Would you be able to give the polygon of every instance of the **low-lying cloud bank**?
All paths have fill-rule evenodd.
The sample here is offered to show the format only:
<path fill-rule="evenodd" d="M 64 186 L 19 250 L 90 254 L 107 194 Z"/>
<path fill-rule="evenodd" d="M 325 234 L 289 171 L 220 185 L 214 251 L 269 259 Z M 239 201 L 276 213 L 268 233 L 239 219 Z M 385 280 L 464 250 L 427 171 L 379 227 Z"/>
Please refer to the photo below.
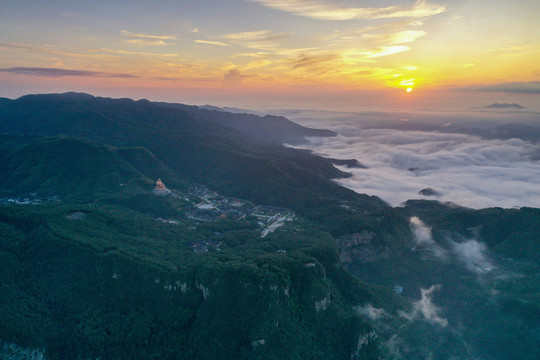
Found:
<path fill-rule="evenodd" d="M 342 169 L 353 174 L 350 178 L 337 180 L 340 184 L 357 192 L 377 195 L 395 207 L 408 199 L 433 199 L 452 202 L 472 208 L 529 206 L 540 207 L 540 191 L 537 183 L 540 178 L 540 164 L 534 156 L 540 151 L 540 146 L 520 139 L 498 140 L 485 140 L 473 135 L 414 130 L 407 131 L 394 129 L 363 129 L 360 119 L 356 125 L 350 121 L 341 125 L 335 118 L 327 123 L 321 118 L 318 125 L 339 132 L 338 136 L 330 138 L 311 138 L 309 145 L 301 146 L 328 157 L 342 159 L 356 159 L 368 167 L 365 169 Z M 426 188 L 436 189 L 436 194 L 428 197 L 420 195 L 419 191 Z"/>

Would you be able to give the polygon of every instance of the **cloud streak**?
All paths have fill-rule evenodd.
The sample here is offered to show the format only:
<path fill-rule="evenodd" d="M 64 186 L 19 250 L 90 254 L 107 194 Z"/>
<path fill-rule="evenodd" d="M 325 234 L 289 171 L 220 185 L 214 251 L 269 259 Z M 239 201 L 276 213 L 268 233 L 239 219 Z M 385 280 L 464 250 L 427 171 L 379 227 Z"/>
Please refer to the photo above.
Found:
<path fill-rule="evenodd" d="M 518 93 L 516 94 L 536 94 L 540 95 L 540 81 L 534 81 L 530 82 L 517 82 L 497 84 L 491 85 L 472 87 L 464 88 L 464 90 L 470 91 L 493 92 Z"/>
<path fill-rule="evenodd" d="M 213 41 L 196 39 L 196 40 L 193 41 L 196 43 L 210 45 L 220 46 L 224 46 L 227 47 L 232 45 L 218 41 Z"/>
<path fill-rule="evenodd" d="M 176 40 L 176 36 L 162 35 L 151 35 L 136 33 L 130 32 L 125 30 L 121 30 L 120 33 L 124 36 L 129 37 L 146 39 L 159 40 Z"/>
<path fill-rule="evenodd" d="M 257 31 L 233 33 L 225 35 L 224 38 L 234 41 L 273 41 L 283 39 L 291 36 L 291 33 L 273 33 L 269 30 L 260 30 Z"/>
<path fill-rule="evenodd" d="M 137 78 L 138 76 L 130 74 L 120 73 L 115 73 L 101 72 L 78 70 L 55 68 L 27 67 L 13 67 L 11 68 L 4 68 L 0 69 L 1 72 L 4 72 L 16 74 L 36 76 L 49 77 L 59 78 L 60 77 L 92 77 L 115 78 Z"/>
<path fill-rule="evenodd" d="M 223 38 L 227 41 L 233 44 L 255 49 L 274 49 L 280 47 L 279 41 L 291 37 L 294 33 L 275 33 L 269 30 L 259 30 L 256 31 L 232 33 L 224 35 Z"/>
<path fill-rule="evenodd" d="M 129 43 L 134 44 L 145 45 L 149 45 L 166 46 L 175 45 L 175 42 L 167 42 L 167 40 L 176 40 L 176 36 L 164 35 L 152 35 L 137 33 L 130 32 L 125 30 L 121 30 L 120 32 L 125 38 L 124 40 Z"/>
<path fill-rule="evenodd" d="M 306 17 L 323 20 L 341 20 L 364 19 L 404 18 L 419 18 L 436 15 L 446 11 L 445 7 L 441 5 L 433 5 L 429 4 L 424 0 L 418 1 L 411 7 L 392 6 L 376 8 L 352 7 L 340 6 L 337 2 L 310 0 L 250 0 L 267 7 Z"/>

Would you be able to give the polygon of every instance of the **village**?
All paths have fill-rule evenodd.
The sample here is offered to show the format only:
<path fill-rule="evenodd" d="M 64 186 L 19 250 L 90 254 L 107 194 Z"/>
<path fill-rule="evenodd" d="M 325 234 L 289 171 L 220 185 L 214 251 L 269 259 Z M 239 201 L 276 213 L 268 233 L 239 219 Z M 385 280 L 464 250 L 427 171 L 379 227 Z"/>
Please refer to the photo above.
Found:
<path fill-rule="evenodd" d="M 235 198 L 224 197 L 202 185 L 193 185 L 184 199 L 193 204 L 184 210 L 187 218 L 199 221 L 234 220 L 242 220 L 249 216 L 254 216 L 261 227 L 261 237 L 265 237 L 270 233 L 283 226 L 285 222 L 294 220 L 295 216 L 293 212 L 289 210 L 277 207 L 256 205 L 248 201 Z"/>
<path fill-rule="evenodd" d="M 265 237 L 285 225 L 285 223 L 296 219 L 295 214 L 290 210 L 278 207 L 257 205 L 245 200 L 223 196 L 216 192 L 209 189 L 205 185 L 196 184 L 191 186 L 187 193 L 183 194 L 167 188 L 159 178 L 152 193 L 159 196 L 173 196 L 187 201 L 189 205 L 184 208 L 185 217 L 198 222 L 210 222 L 224 220 L 240 221 L 250 217 L 255 219 L 260 227 L 261 237 Z M 214 250 L 220 251 L 222 246 L 221 242 L 209 239 L 194 243 L 192 246 L 193 251 L 197 253 L 204 253 Z M 157 218 L 158 221 L 174 224 L 180 223 L 176 220 Z"/>
<path fill-rule="evenodd" d="M 0 191 L 0 196 L 5 195 L 9 195 L 5 197 L 0 197 L 0 204 L 5 205 L 15 204 L 18 205 L 28 205 L 41 204 L 41 203 L 54 201 L 55 202 L 59 202 L 60 198 L 56 196 L 44 197 L 38 196 L 37 193 L 31 193 L 23 195 L 18 195 L 5 191 Z"/>

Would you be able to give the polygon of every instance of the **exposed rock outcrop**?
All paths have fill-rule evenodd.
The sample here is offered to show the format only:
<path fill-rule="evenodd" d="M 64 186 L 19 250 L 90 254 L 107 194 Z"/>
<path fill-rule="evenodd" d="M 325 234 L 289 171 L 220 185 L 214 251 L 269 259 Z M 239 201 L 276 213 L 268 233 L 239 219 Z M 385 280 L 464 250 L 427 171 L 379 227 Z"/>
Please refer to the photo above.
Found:
<path fill-rule="evenodd" d="M 345 235 L 337 239 L 338 248 L 341 261 L 349 264 L 354 262 L 371 263 L 376 261 L 381 258 L 387 257 L 389 254 L 389 249 L 387 248 L 375 245 L 372 241 L 375 235 L 374 233 L 363 231 L 364 232 Z"/>

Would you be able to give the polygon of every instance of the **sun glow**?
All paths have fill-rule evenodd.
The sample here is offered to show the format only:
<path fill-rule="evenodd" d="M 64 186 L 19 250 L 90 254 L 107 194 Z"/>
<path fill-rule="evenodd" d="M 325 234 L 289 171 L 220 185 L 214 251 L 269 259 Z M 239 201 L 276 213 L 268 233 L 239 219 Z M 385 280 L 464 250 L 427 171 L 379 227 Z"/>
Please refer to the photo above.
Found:
<path fill-rule="evenodd" d="M 407 94 L 408 93 L 412 92 L 413 89 L 410 87 L 406 89 Z"/>

